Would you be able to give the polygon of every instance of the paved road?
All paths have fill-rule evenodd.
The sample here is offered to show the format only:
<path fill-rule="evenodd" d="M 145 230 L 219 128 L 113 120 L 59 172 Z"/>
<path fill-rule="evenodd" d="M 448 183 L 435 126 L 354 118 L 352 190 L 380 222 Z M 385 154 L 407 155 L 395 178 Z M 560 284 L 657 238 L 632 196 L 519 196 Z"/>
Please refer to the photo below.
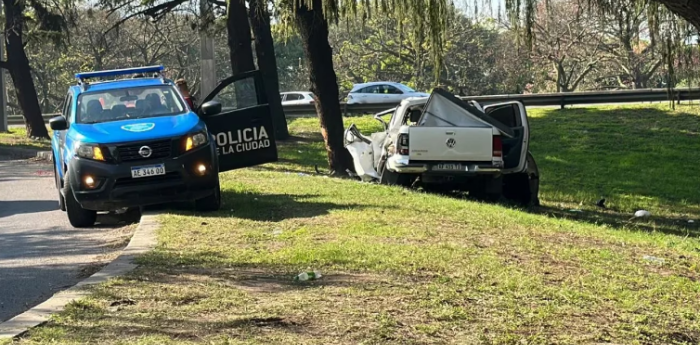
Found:
<path fill-rule="evenodd" d="M 118 250 L 125 246 L 133 227 L 126 226 L 123 220 L 105 215 L 97 217 L 99 224 L 93 229 L 75 229 L 71 227 L 64 212 L 59 210 L 51 165 L 33 162 L 12 160 L 0 156 L 0 323 L 42 302 L 58 291 L 70 287 L 96 270 L 100 264 L 106 264 L 118 254 Z"/>

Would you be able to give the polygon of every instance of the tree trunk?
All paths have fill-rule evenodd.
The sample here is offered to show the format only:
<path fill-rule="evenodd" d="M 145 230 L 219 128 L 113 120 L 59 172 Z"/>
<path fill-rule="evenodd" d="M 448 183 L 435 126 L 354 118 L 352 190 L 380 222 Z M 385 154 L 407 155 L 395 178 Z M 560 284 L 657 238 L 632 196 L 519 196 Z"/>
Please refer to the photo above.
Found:
<path fill-rule="evenodd" d="M 347 175 L 346 170 L 354 171 L 351 155 L 343 145 L 344 125 L 339 100 L 339 95 L 337 79 L 333 64 L 332 51 L 328 39 L 329 32 L 328 23 L 322 12 L 322 0 L 313 0 L 313 10 L 303 5 L 295 8 L 295 18 L 302 40 L 306 58 L 308 63 L 311 90 L 316 96 L 318 100 L 316 107 L 328 156 L 329 167 L 332 173 L 338 175 Z"/>
<path fill-rule="evenodd" d="M 4 68 L 7 68 L 10 73 L 16 93 L 17 99 L 25 120 L 28 137 L 49 138 L 48 132 L 43 119 L 28 59 L 24 49 L 23 40 L 23 2 L 12 0 L 2 0 L 3 2 L 6 21 L 5 26 L 7 58 Z"/>
<path fill-rule="evenodd" d="M 249 0 L 250 20 L 254 33 L 256 51 L 258 67 L 261 72 L 267 96 L 268 101 L 272 114 L 275 133 L 275 139 L 284 140 L 288 138 L 289 134 L 286 120 L 280 97 L 279 86 L 278 72 L 270 23 L 270 16 L 266 8 L 267 4 L 267 0 Z"/>
<path fill-rule="evenodd" d="M 668 9 L 683 18 L 691 24 L 697 29 L 700 30 L 700 1 L 694 0 L 660 0 L 660 2 L 666 5 Z"/>
<path fill-rule="evenodd" d="M 235 75 L 255 69 L 252 50 L 252 40 L 250 26 L 248 20 L 248 13 L 244 0 L 228 0 L 227 18 L 226 22 L 228 37 L 228 41 L 232 74 Z M 244 88 L 249 84 L 243 83 L 241 84 L 234 84 L 237 102 L 245 104 L 256 103 L 252 98 L 255 92 Z"/>
<path fill-rule="evenodd" d="M 227 42 L 229 47 L 232 73 L 237 74 L 255 69 L 252 52 L 252 40 L 250 28 L 248 20 L 247 11 L 244 0 L 229 0 L 228 5 L 226 25 L 227 25 L 228 40 Z"/>

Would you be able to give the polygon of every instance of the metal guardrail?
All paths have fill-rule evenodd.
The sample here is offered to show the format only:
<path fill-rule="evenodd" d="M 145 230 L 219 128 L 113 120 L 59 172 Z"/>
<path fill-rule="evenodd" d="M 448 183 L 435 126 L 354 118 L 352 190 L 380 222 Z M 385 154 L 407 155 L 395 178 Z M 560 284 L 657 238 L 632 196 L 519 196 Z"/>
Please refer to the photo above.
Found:
<path fill-rule="evenodd" d="M 475 100 L 482 104 L 487 104 L 511 101 L 519 101 L 528 106 L 559 106 L 563 108 L 568 105 L 615 103 L 650 102 L 669 101 L 683 101 L 700 99 L 700 88 L 681 88 L 669 91 L 665 89 L 649 89 L 601 91 L 541 94 L 514 94 L 479 96 L 459 97 L 464 100 Z M 341 103 L 341 108 L 345 116 L 379 112 L 397 106 L 396 102 L 390 103 L 358 104 Z M 315 105 L 285 105 L 284 109 L 286 117 L 295 117 L 316 115 Z M 19 115 L 10 115 L 8 119 L 8 125 L 24 125 L 24 119 Z M 59 114 L 44 114 L 43 117 L 46 123 L 52 117 Z"/>

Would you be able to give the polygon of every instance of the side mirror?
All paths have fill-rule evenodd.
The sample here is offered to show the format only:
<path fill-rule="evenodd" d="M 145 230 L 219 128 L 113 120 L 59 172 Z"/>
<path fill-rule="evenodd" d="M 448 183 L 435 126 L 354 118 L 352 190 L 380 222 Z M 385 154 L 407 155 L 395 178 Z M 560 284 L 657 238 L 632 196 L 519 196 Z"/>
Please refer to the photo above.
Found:
<path fill-rule="evenodd" d="M 62 116 L 58 116 L 51 118 L 49 121 L 50 128 L 55 131 L 65 130 L 68 129 L 68 125 L 66 119 Z"/>
<path fill-rule="evenodd" d="M 221 113 L 222 109 L 222 105 L 220 102 L 211 100 L 201 105 L 201 111 L 202 115 L 209 116 L 215 115 Z"/>

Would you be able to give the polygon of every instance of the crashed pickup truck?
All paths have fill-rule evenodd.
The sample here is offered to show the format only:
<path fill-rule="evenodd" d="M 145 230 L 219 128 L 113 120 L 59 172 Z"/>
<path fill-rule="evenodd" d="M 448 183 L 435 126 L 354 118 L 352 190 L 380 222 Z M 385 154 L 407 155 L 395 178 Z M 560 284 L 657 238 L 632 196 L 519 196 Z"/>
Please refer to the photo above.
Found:
<path fill-rule="evenodd" d="M 527 206 L 538 206 L 539 173 L 534 159 L 529 151 L 529 136 L 530 130 L 524 104 L 515 101 L 483 106 L 474 101 L 466 102 L 437 87 L 429 97 L 405 99 L 395 108 L 376 114 L 374 118 L 382 123 L 384 130 L 367 136 L 361 133 L 353 123 L 345 130 L 344 143 L 353 158 L 356 172 L 363 181 L 378 181 L 383 184 L 398 185 L 409 187 L 417 183 L 427 190 L 446 192 L 453 191 L 463 191 L 480 200 L 496 201 L 503 197 Z M 385 121 L 383 117 L 391 115 L 390 120 Z"/>

